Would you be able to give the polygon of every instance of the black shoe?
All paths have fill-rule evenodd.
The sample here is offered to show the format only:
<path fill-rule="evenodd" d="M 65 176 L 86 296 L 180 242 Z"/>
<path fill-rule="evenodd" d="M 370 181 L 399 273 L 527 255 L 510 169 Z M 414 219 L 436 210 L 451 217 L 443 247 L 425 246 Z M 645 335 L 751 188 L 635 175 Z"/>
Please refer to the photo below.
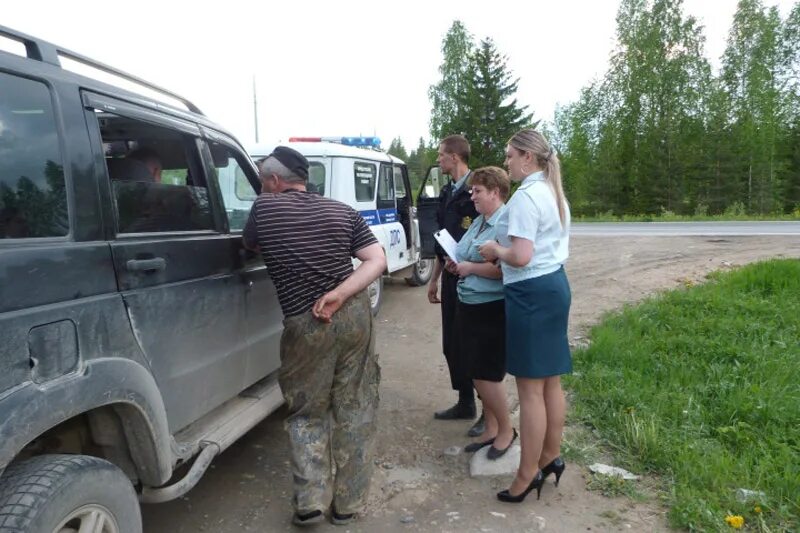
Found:
<path fill-rule="evenodd" d="M 322 522 L 324 518 L 322 510 L 316 510 L 307 513 L 303 513 L 295 512 L 292 520 L 293 524 L 300 526 L 305 526 L 315 524 Z"/>
<path fill-rule="evenodd" d="M 477 437 L 484 433 L 485 429 L 485 421 L 484 412 L 482 411 L 481 415 L 468 431 L 467 435 L 472 438 Z"/>
<path fill-rule="evenodd" d="M 565 469 L 565 463 L 559 456 L 547 465 L 541 469 L 542 474 L 545 479 L 551 474 L 555 474 L 555 486 L 558 486 L 559 480 Z"/>
<path fill-rule="evenodd" d="M 495 460 L 505 455 L 512 446 L 514 442 L 518 436 L 516 429 L 512 428 L 513 432 L 512 439 L 508 446 L 503 449 L 497 449 L 492 445 L 487 452 L 487 458 L 490 460 Z"/>
<path fill-rule="evenodd" d="M 330 519 L 332 524 L 337 525 L 346 525 L 352 522 L 355 518 L 355 513 L 343 514 L 339 514 L 333 509 L 331 509 L 331 514 Z"/>
<path fill-rule="evenodd" d="M 434 412 L 434 418 L 441 420 L 474 419 L 476 415 L 476 408 L 474 404 L 470 405 L 466 405 L 461 403 L 456 403 L 455 405 L 447 409 L 440 411 Z"/>
<path fill-rule="evenodd" d="M 510 494 L 509 490 L 507 489 L 497 493 L 498 500 L 509 503 L 521 503 L 534 488 L 537 490 L 537 500 L 540 499 L 541 488 L 544 483 L 544 478 L 541 471 L 539 471 L 527 488 L 521 493 L 515 496 Z"/>
<path fill-rule="evenodd" d="M 477 451 L 482 448 L 491 444 L 495 441 L 495 437 L 482 442 L 473 442 L 468 444 L 464 447 L 464 451 L 468 453 L 473 453 Z"/>

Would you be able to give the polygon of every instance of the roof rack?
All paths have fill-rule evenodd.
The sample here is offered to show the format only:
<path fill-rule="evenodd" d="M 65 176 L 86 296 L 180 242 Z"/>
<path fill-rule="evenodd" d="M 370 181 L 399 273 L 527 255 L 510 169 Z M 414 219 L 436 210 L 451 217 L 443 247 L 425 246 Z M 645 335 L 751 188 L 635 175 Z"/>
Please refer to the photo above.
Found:
<path fill-rule="evenodd" d="M 59 58 L 61 56 L 82 64 L 112 75 L 159 93 L 181 102 L 192 112 L 200 115 L 204 115 L 200 109 L 189 100 L 173 92 L 151 83 L 143 79 L 124 72 L 115 68 L 40 39 L 35 38 L 0 25 L 0 35 L 21 42 L 25 47 L 28 58 L 63 68 Z"/>

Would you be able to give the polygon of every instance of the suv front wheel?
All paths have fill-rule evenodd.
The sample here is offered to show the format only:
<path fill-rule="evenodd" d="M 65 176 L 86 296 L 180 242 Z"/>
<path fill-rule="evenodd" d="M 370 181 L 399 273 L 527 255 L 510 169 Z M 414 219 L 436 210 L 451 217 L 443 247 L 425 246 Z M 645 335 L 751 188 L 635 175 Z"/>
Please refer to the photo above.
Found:
<path fill-rule="evenodd" d="M 432 259 L 419 259 L 417 263 L 414 266 L 411 277 L 405 278 L 406 283 L 411 286 L 420 286 L 425 285 L 430 281 L 433 271 L 434 264 Z"/>
<path fill-rule="evenodd" d="M 141 533 L 142 527 L 139 503 L 131 482 L 120 469 L 109 462 L 95 457 L 78 455 L 42 455 L 10 465 L 0 479 L 0 533 L 44 532 L 69 533 L 87 531 L 93 533 Z"/>

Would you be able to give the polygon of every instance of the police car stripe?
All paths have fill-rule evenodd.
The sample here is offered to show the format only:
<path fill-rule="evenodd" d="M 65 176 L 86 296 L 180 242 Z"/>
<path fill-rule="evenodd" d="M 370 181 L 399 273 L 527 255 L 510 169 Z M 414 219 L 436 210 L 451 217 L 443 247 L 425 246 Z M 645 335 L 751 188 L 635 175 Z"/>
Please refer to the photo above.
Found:
<path fill-rule="evenodd" d="M 382 209 L 380 210 L 369 210 L 359 211 L 359 213 L 370 226 L 395 222 L 399 221 L 398 213 L 396 209 Z"/>

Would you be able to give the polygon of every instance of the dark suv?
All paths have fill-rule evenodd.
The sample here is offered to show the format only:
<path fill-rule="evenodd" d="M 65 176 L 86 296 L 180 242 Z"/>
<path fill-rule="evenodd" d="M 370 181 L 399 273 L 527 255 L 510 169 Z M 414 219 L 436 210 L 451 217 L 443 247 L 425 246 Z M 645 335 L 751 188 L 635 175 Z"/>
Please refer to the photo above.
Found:
<path fill-rule="evenodd" d="M 139 501 L 160 502 L 181 496 L 195 484 L 214 457 L 283 402 L 276 380 L 282 320 L 275 289 L 261 260 L 241 248 L 241 226 L 246 214 L 224 206 L 225 176 L 232 176 L 258 191 L 257 170 L 238 142 L 186 100 L 149 83 L 43 41 L 0 27 L 0 150 L 0 532 L 51 531 L 140 532 Z M 142 95 L 96 80 L 104 75 L 141 88 Z M 74 74 L 78 67 L 101 76 Z M 185 107 L 160 102 L 153 93 Z"/>

